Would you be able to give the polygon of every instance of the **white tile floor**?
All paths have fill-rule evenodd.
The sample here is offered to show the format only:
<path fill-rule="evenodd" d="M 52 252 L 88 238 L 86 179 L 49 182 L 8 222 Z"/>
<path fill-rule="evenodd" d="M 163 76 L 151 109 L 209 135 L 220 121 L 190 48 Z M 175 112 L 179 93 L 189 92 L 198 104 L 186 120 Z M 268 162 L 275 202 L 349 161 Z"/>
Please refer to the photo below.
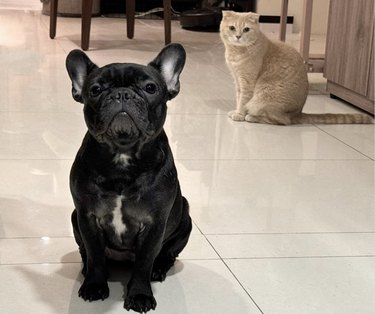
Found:
<path fill-rule="evenodd" d="M 164 283 L 152 284 L 158 304 L 155 313 L 202 314 L 256 313 L 277 314 L 375 314 L 375 216 L 374 193 L 374 126 L 319 126 L 309 125 L 285 127 L 232 122 L 225 113 L 234 107 L 234 87 L 224 63 L 223 48 L 217 33 L 201 33 L 185 31 L 173 23 L 173 39 L 186 47 L 188 59 L 181 81 L 183 91 L 170 104 L 166 128 L 175 157 L 183 191 L 190 202 L 195 227 L 188 246 Z M 112 269 L 110 298 L 102 302 L 86 303 L 76 295 L 82 278 L 80 274 L 80 261 L 70 225 L 70 214 L 73 207 L 68 185 L 69 169 L 85 130 L 81 106 L 71 98 L 69 80 L 65 70 L 65 57 L 70 50 L 79 47 L 80 19 L 58 19 L 57 39 L 51 41 L 48 36 L 48 18 L 35 11 L 14 11 L 0 10 L 0 236 L 0 311 L 4 314 L 124 313 L 122 298 L 129 273 L 120 269 Z M 112 62 L 133 62 L 148 63 L 163 46 L 163 28 L 161 22 L 137 20 L 135 40 L 126 40 L 124 19 L 93 19 L 90 57 L 100 65 Z M 319 74 L 309 77 L 313 84 L 306 105 L 306 112 L 354 112 L 353 108 L 326 95 Z"/>

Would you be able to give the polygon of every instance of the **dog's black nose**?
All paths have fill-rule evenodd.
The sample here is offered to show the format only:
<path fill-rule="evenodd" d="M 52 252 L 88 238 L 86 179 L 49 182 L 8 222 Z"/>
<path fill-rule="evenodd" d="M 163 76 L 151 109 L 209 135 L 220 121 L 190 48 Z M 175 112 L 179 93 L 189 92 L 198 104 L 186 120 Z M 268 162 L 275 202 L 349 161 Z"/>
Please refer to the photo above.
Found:
<path fill-rule="evenodd" d="M 131 99 L 135 98 L 135 96 L 131 91 L 125 90 L 123 91 L 118 91 L 116 95 L 115 94 L 115 99 L 119 101 L 122 101 Z"/>

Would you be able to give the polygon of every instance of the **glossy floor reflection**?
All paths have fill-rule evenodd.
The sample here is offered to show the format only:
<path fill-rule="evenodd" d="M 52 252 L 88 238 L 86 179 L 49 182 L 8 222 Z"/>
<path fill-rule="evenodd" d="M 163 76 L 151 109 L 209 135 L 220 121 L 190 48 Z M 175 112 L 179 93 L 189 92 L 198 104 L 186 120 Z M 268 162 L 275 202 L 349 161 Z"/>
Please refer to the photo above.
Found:
<path fill-rule="evenodd" d="M 319 313 L 374 314 L 375 266 L 374 143 L 374 126 L 321 126 L 309 125 L 285 127 L 232 122 L 225 114 L 235 106 L 234 86 L 224 61 L 224 51 L 218 34 L 186 31 L 173 22 L 173 40 L 182 43 L 187 51 L 187 63 L 181 78 L 181 94 L 169 104 L 169 112 L 165 127 L 175 157 L 183 192 L 190 202 L 194 227 L 189 244 L 164 283 L 152 285 L 158 304 L 155 313 L 204 314 L 252 313 L 283 314 Z M 0 177 L 0 294 L 1 314 L 40 314 L 125 313 L 122 300 L 129 274 L 128 270 L 112 268 L 109 283 L 111 294 L 105 302 L 86 303 L 76 295 L 82 281 L 80 260 L 70 225 L 70 216 L 73 206 L 69 190 L 68 176 L 71 164 L 85 132 L 82 107 L 70 97 L 71 84 L 64 67 L 67 52 L 80 46 L 80 19 L 58 18 L 57 38 L 51 41 L 48 36 L 48 18 L 37 11 L 0 10 Z M 137 20 L 135 39 L 129 41 L 125 35 L 125 21 L 121 19 L 95 18 L 92 23 L 91 48 L 88 55 L 99 65 L 115 62 L 135 62 L 145 64 L 152 60 L 163 45 L 163 23 L 152 20 Z M 331 100 L 324 90 L 324 80 L 319 74 L 310 75 L 311 88 L 305 112 L 356 112 L 355 108 L 337 100 Z"/>

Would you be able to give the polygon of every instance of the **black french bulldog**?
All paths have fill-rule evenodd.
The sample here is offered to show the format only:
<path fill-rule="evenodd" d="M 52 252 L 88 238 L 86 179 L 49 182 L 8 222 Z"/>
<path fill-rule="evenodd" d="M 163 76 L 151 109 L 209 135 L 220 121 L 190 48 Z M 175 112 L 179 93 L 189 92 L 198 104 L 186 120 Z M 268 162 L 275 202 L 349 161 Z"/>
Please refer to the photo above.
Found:
<path fill-rule="evenodd" d="M 73 50 L 68 56 L 66 62 L 67 70 L 72 81 L 72 93 L 75 100 L 84 104 L 84 116 L 88 130 L 71 169 L 70 186 L 75 206 L 72 216 L 74 235 L 82 258 L 84 281 L 79 290 L 79 296 L 88 301 L 108 298 L 109 294 L 106 263 L 108 259 L 121 260 L 130 259 L 134 261 L 134 269 L 128 287 L 124 307 L 142 313 L 156 308 L 150 281 L 164 281 L 167 272 L 173 265 L 177 256 L 187 243 L 192 227 L 187 200 L 182 196 L 171 150 L 163 127 L 166 117 L 166 102 L 179 94 L 179 76 L 184 66 L 186 57 L 184 48 L 178 44 L 172 44 L 165 47 L 153 61 L 146 66 L 127 63 L 115 63 L 99 68 L 81 50 Z"/>

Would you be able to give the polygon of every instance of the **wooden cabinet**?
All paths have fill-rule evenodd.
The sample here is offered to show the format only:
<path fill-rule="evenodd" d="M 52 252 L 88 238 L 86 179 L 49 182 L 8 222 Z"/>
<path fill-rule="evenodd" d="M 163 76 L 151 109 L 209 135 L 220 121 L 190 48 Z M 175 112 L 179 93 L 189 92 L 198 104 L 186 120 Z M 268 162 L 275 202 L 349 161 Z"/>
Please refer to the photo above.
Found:
<path fill-rule="evenodd" d="M 374 59 L 374 41 L 373 43 L 373 47 L 371 57 L 370 70 L 369 79 L 368 94 L 368 98 L 373 101 L 374 101 L 375 97 L 374 96 Z"/>
<path fill-rule="evenodd" d="M 328 92 L 353 104 L 373 114 L 374 114 L 374 16 L 374 0 L 331 0 L 329 12 L 324 75 L 327 79 L 327 86 Z"/>

